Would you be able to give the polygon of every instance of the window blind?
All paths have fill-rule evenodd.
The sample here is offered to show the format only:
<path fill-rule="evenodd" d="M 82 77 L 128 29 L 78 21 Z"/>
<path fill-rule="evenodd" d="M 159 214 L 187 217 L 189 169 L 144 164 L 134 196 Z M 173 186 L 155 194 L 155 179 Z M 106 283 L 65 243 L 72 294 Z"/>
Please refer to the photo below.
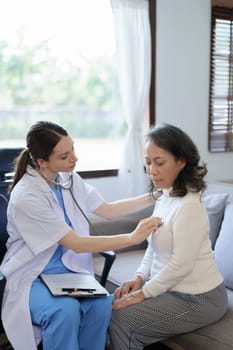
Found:
<path fill-rule="evenodd" d="M 233 152 L 233 8 L 212 7 L 212 14 L 211 37 L 211 59 L 210 82 L 209 123 L 209 151 L 214 152 Z"/>

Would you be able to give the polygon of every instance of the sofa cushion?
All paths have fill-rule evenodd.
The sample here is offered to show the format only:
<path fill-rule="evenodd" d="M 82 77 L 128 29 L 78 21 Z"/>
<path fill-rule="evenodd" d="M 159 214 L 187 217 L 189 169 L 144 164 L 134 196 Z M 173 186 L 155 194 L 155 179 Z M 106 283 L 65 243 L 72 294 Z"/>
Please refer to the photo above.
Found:
<path fill-rule="evenodd" d="M 212 248 L 214 248 L 215 244 L 222 222 L 224 214 L 226 204 L 228 196 L 228 194 L 224 193 L 215 194 L 203 195 L 202 200 L 205 207 L 206 207 L 209 219 L 210 231 L 209 233 L 211 242 Z"/>
<path fill-rule="evenodd" d="M 233 290 L 233 256 L 232 252 L 233 242 L 233 203 L 231 203 L 226 206 L 224 217 L 218 238 L 215 245 L 215 257 L 217 265 L 224 279 L 225 285 L 229 288 Z"/>
<path fill-rule="evenodd" d="M 114 286 L 113 290 L 127 280 L 131 279 L 135 276 L 135 272 L 138 268 L 144 255 L 145 250 L 141 249 L 135 249 L 133 250 L 121 252 L 116 255 L 116 259 L 111 269 L 108 277 L 108 281 Z M 98 254 L 94 254 L 94 270 L 97 276 L 100 276 L 103 269 L 104 259 Z"/>

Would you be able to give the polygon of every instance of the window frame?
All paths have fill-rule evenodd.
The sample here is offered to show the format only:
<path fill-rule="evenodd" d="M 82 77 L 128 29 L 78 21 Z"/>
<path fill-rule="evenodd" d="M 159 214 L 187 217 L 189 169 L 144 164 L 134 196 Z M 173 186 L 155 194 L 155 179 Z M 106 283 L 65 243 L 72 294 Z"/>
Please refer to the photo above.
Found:
<path fill-rule="evenodd" d="M 228 80 L 227 95 L 219 97 L 214 95 L 214 90 L 216 87 L 215 79 L 216 77 L 215 73 L 216 67 L 215 60 L 219 53 L 215 51 L 215 42 L 216 24 L 217 20 L 225 19 L 230 21 L 230 28 L 233 28 L 233 7 L 228 7 L 212 6 L 211 23 L 211 36 L 210 77 L 209 100 L 209 120 L 208 143 L 208 148 L 209 152 L 214 153 L 233 152 L 233 79 L 233 50 L 232 37 L 230 36 L 229 44 L 230 46 L 230 52 L 227 64 L 227 56 L 223 57 L 226 63 L 222 69 L 222 73 L 224 69 L 229 69 L 229 78 Z M 224 115 L 219 117 L 215 108 L 214 107 L 214 103 L 221 100 L 227 101 L 228 106 L 224 110 Z M 221 121 L 218 126 L 216 125 L 220 118 Z M 219 135 L 221 131 L 222 135 Z"/>

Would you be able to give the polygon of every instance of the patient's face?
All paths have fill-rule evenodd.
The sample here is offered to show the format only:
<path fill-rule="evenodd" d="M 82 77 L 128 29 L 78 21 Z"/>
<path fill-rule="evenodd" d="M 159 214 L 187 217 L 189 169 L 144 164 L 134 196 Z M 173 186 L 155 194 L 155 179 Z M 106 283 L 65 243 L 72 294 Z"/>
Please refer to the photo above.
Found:
<path fill-rule="evenodd" d="M 182 168 L 186 165 L 184 160 L 178 160 L 170 153 L 154 144 L 154 142 L 148 141 L 145 146 L 145 158 L 147 174 L 150 176 L 153 183 L 157 188 L 163 189 L 172 187 L 174 182 Z"/>

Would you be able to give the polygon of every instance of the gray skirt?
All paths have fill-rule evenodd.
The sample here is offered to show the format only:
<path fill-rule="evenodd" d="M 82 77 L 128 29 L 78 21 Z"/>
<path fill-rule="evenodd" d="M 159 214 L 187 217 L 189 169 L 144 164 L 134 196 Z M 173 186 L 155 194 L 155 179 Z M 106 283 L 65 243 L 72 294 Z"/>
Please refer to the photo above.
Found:
<path fill-rule="evenodd" d="M 220 286 L 206 293 L 195 295 L 187 294 L 176 292 L 167 292 L 155 297 L 147 299 L 140 303 L 129 306 L 121 310 L 113 311 L 109 331 L 110 346 L 112 350 L 141 350 L 147 345 L 157 342 L 175 335 L 185 333 L 206 326 L 219 320 L 224 315 L 227 310 L 227 296 L 225 288 L 222 283 Z"/>

